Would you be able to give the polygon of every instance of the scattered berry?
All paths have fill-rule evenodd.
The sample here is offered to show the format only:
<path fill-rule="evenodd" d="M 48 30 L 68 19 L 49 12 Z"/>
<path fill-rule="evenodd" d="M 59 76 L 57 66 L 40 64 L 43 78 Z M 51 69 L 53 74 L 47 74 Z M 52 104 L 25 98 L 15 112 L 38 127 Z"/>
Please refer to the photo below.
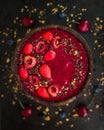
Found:
<path fill-rule="evenodd" d="M 49 50 L 44 56 L 44 60 L 48 61 L 53 60 L 56 56 L 56 52 L 52 50 Z"/>
<path fill-rule="evenodd" d="M 83 32 L 87 32 L 90 31 L 91 26 L 88 20 L 83 20 L 85 19 L 81 20 L 78 26 L 79 31 Z"/>
<path fill-rule="evenodd" d="M 51 32 L 47 32 L 43 34 L 43 38 L 46 40 L 52 40 L 53 38 L 53 34 Z"/>
<path fill-rule="evenodd" d="M 14 43 L 14 39 L 9 39 L 7 42 L 8 45 L 12 46 Z"/>
<path fill-rule="evenodd" d="M 20 67 L 19 70 L 19 76 L 23 79 L 27 79 L 28 77 L 28 72 L 24 67 Z"/>
<path fill-rule="evenodd" d="M 66 112 L 62 110 L 62 111 L 59 112 L 60 119 L 61 118 L 65 118 L 66 116 Z"/>
<path fill-rule="evenodd" d="M 47 47 L 45 43 L 46 42 L 41 41 L 39 42 L 38 42 L 35 49 L 36 53 L 41 53 L 45 51 Z"/>
<path fill-rule="evenodd" d="M 78 111 L 78 115 L 81 117 L 86 117 L 88 115 L 89 111 L 85 106 L 80 106 Z"/>
<path fill-rule="evenodd" d="M 37 91 L 38 96 L 42 97 L 43 98 L 49 98 L 48 92 L 47 91 L 45 87 L 39 87 Z"/>
<path fill-rule="evenodd" d="M 43 64 L 40 68 L 40 74 L 46 78 L 51 78 L 51 71 L 50 67 L 46 64 Z"/>
<path fill-rule="evenodd" d="M 33 68 L 36 64 L 36 58 L 32 56 L 25 56 L 24 61 L 24 66 L 28 69 L 29 69 Z"/>
<path fill-rule="evenodd" d="M 102 91 L 102 89 L 98 87 L 95 88 L 95 93 L 98 93 Z"/>
<path fill-rule="evenodd" d="M 57 96 L 59 91 L 58 86 L 59 85 L 50 85 L 52 86 L 48 87 L 48 92 L 52 97 L 56 97 Z"/>
<path fill-rule="evenodd" d="M 60 12 L 58 16 L 59 16 L 59 18 L 63 19 L 68 15 L 63 12 Z"/>
<path fill-rule="evenodd" d="M 32 107 L 28 106 L 30 107 L 25 107 L 22 111 L 22 116 L 25 117 L 30 117 L 32 114 Z"/>
<path fill-rule="evenodd" d="M 30 17 L 29 16 L 25 16 L 25 18 L 24 16 L 21 22 L 23 27 L 29 27 L 33 25 L 34 24 L 34 20 Z"/>
<path fill-rule="evenodd" d="M 23 49 L 23 53 L 26 55 L 28 55 L 32 53 L 33 49 L 33 45 L 31 43 L 27 43 L 24 47 Z"/>

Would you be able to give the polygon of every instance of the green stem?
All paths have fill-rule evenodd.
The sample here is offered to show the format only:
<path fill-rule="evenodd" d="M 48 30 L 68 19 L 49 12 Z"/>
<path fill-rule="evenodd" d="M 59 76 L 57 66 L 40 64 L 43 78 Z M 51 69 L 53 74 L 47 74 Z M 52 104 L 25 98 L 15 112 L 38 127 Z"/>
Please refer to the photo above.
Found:
<path fill-rule="evenodd" d="M 18 101 L 19 103 L 22 108 L 24 109 L 24 107 L 21 101 L 19 99 Z"/>

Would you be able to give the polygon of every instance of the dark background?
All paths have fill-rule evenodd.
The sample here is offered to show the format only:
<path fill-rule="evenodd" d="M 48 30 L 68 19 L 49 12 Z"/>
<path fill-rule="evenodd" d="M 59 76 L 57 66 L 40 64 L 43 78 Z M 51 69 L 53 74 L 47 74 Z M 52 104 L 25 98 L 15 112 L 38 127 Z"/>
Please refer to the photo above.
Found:
<path fill-rule="evenodd" d="M 54 130 L 58 129 L 63 130 L 63 129 L 67 130 L 71 129 L 76 130 L 104 130 L 104 104 L 103 106 L 104 101 L 103 90 L 95 96 L 93 103 L 91 105 L 90 109 L 92 112 L 87 116 L 89 117 L 82 118 L 76 117 L 78 118 L 74 118 L 68 114 L 66 116 L 70 119 L 69 122 L 66 122 L 65 119 L 62 119 L 54 114 L 55 111 L 59 109 L 59 107 L 54 107 L 50 108 L 50 114 L 51 120 L 48 122 L 44 121 L 39 115 L 39 113 L 45 109 L 45 106 L 42 106 L 42 110 L 38 112 L 35 108 L 40 104 L 34 103 L 36 102 L 31 101 L 24 96 L 20 96 L 20 98 L 24 104 L 32 104 L 33 108 L 33 116 L 25 120 L 22 119 L 20 106 L 17 100 L 15 105 L 12 105 L 12 101 L 14 100 L 14 95 L 12 91 L 12 88 L 15 83 L 14 80 L 11 84 L 7 82 L 9 80 L 8 76 L 10 73 L 11 69 L 11 65 L 6 66 L 5 61 L 7 57 L 12 57 L 13 52 L 15 47 L 15 45 L 12 47 L 8 46 L 5 42 L 4 44 L 0 43 L 0 92 L 2 96 L 3 93 L 4 94 L 4 98 L 1 97 L 0 102 L 0 126 L 1 130 L 28 130 L 32 130 L 36 129 L 38 130 L 42 129 L 49 130 L 47 129 Z M 28 5 L 30 7 L 32 6 L 39 9 L 44 7 L 46 2 L 51 1 L 57 4 L 58 3 L 63 4 L 68 6 L 69 13 L 71 12 L 70 8 L 74 5 L 77 5 L 82 8 L 87 8 L 88 11 L 84 17 L 88 19 L 91 23 L 93 26 L 93 20 L 97 17 L 101 17 L 103 20 L 104 16 L 104 1 L 102 0 L 89 0 L 91 1 L 85 0 L 36 0 L 0 0 L 0 30 L 5 30 L 5 28 L 9 27 L 13 29 L 15 28 L 13 24 L 13 20 L 15 17 L 21 15 L 19 11 L 24 5 Z M 91 49 L 93 54 L 94 64 L 94 71 L 92 79 L 92 83 L 95 85 L 99 85 L 98 80 L 100 77 L 101 72 L 104 72 L 104 58 L 99 58 L 99 54 L 101 50 L 98 49 L 94 50 L 95 46 L 93 43 L 95 37 L 93 37 L 90 33 L 88 34 L 82 34 L 87 41 Z M 78 100 L 67 107 L 66 106 L 60 107 L 68 113 L 72 113 L 71 112 L 75 106 L 80 103 L 85 103 L 87 106 L 92 98 L 91 96 L 83 99 L 83 97 L 82 97 Z M 65 24 L 64 20 L 58 20 L 60 19 L 56 16 L 53 17 L 52 15 L 47 13 L 48 19 L 46 24 L 58 24 L 65 25 Z M 18 31 L 20 37 L 24 37 L 24 31 L 25 29 Z M 55 125 L 57 121 L 61 121 L 60 120 L 64 123 L 58 126 L 58 127 Z M 35 24 L 33 28 L 35 27 L 42 26 L 42 25 L 38 23 L 36 24 Z M 3 37 L 0 33 L 0 39 L 4 39 L 7 40 L 8 38 Z M 98 109 L 96 109 L 96 104 L 97 104 L 101 107 Z M 45 122 L 45 126 L 41 126 L 41 122 Z M 75 124 L 73 128 L 71 128 L 71 124 Z M 104 36 L 101 40 L 101 44 L 103 40 L 104 42 Z M 7 54 L 9 55 L 4 55 L 5 52 L 9 53 Z M 93 89 L 92 85 L 91 88 Z M 37 18 L 36 21 L 37 23 Z"/>

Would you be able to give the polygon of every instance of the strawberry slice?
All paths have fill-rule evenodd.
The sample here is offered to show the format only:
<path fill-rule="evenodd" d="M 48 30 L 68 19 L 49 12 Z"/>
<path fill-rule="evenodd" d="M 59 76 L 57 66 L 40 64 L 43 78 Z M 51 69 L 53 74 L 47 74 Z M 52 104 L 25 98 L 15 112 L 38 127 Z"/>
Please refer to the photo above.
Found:
<path fill-rule="evenodd" d="M 48 61 L 53 60 L 56 56 L 56 52 L 52 50 L 49 50 L 44 56 L 44 60 Z"/>
<path fill-rule="evenodd" d="M 28 77 L 28 72 L 24 67 L 20 67 L 19 70 L 19 76 L 23 79 L 27 79 Z"/>
<path fill-rule="evenodd" d="M 26 55 L 28 55 L 32 53 L 33 49 L 33 45 L 29 42 L 24 46 L 23 51 L 23 53 Z"/>
<path fill-rule="evenodd" d="M 56 97 L 58 94 L 59 90 L 58 85 L 52 85 L 48 87 L 48 92 L 52 97 Z"/>
<path fill-rule="evenodd" d="M 25 56 L 24 61 L 24 66 L 28 69 L 29 69 L 33 68 L 36 64 L 36 58 L 32 56 Z"/>
<path fill-rule="evenodd" d="M 43 38 L 46 40 L 52 40 L 53 38 L 53 34 L 51 32 L 47 31 L 47 32 L 43 34 Z"/>
<path fill-rule="evenodd" d="M 51 71 L 50 67 L 46 64 L 43 64 L 40 68 L 40 74 L 46 78 L 51 78 Z"/>
<path fill-rule="evenodd" d="M 45 87 L 39 87 L 37 91 L 38 96 L 42 97 L 43 98 L 49 98 L 49 95 Z"/>

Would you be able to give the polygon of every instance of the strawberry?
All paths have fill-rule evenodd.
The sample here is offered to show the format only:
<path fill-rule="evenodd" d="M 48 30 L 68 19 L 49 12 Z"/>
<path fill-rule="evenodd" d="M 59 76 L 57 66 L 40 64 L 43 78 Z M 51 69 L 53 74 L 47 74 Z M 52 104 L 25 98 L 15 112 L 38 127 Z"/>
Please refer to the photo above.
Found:
<path fill-rule="evenodd" d="M 45 87 L 39 87 L 37 91 L 38 96 L 42 97 L 43 98 L 49 98 L 48 92 L 47 91 Z"/>
<path fill-rule="evenodd" d="M 23 51 L 23 53 L 26 55 L 28 55 L 32 53 L 33 49 L 33 45 L 29 42 L 24 46 Z"/>
<path fill-rule="evenodd" d="M 50 67 L 46 64 L 43 64 L 40 68 L 40 74 L 46 78 L 51 78 L 51 71 Z"/>
<path fill-rule="evenodd" d="M 53 34 L 51 32 L 47 31 L 47 32 L 43 34 L 43 38 L 46 40 L 48 40 L 48 41 L 53 39 Z"/>
<path fill-rule="evenodd" d="M 59 91 L 58 86 L 59 85 L 50 85 L 52 86 L 48 87 L 48 92 L 52 97 L 56 97 Z"/>
<path fill-rule="evenodd" d="M 29 69 L 33 68 L 36 64 L 36 58 L 32 56 L 25 56 L 24 61 L 24 66 L 28 69 Z"/>
<path fill-rule="evenodd" d="M 28 16 L 24 16 L 26 17 L 23 17 L 21 22 L 23 27 L 29 27 L 33 25 L 34 24 L 34 20 L 30 17 Z"/>
<path fill-rule="evenodd" d="M 53 60 L 56 56 L 56 55 L 55 51 L 51 50 L 49 50 L 44 56 L 44 60 L 48 61 Z"/>
<path fill-rule="evenodd" d="M 24 67 L 20 67 L 19 70 L 19 76 L 23 79 L 27 79 L 28 77 L 28 72 Z"/>

